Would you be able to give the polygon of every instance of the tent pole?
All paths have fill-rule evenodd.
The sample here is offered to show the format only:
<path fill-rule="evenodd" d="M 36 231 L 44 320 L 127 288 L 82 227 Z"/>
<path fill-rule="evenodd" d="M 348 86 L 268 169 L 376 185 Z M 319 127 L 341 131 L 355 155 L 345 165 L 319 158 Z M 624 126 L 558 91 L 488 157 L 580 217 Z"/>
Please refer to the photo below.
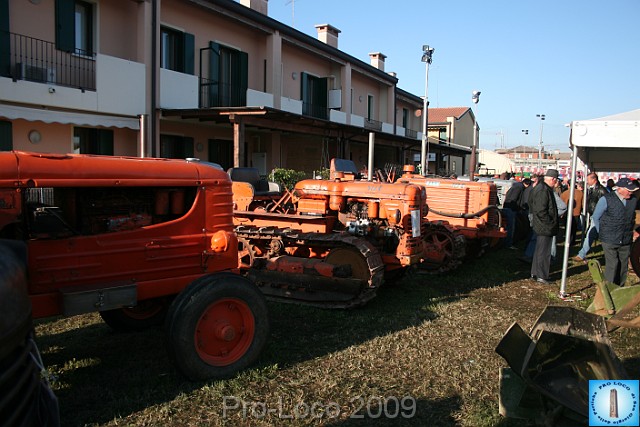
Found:
<path fill-rule="evenodd" d="M 570 240 L 572 224 L 572 220 L 573 206 L 575 191 L 576 170 L 577 164 L 577 146 L 573 143 L 573 150 L 571 168 L 570 190 L 567 209 L 567 213 L 566 228 L 564 244 L 564 251 L 562 269 L 562 275 L 560 292 L 559 293 L 561 298 L 567 297 L 566 288 L 566 283 L 568 266 L 569 252 L 571 248 L 570 245 Z"/>

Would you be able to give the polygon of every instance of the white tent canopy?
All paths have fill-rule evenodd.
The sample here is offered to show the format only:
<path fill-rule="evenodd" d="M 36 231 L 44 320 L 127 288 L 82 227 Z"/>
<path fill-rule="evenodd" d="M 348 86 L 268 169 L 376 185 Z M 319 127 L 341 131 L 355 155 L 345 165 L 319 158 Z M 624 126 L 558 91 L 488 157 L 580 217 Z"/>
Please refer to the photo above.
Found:
<path fill-rule="evenodd" d="M 575 121 L 570 123 L 571 131 L 570 141 L 573 151 L 571 181 L 571 190 L 569 199 L 573 201 L 576 175 L 576 165 L 578 156 L 592 172 L 640 172 L 640 108 L 631 111 L 595 119 Z M 565 246 L 560 294 L 565 294 L 567 269 L 569 254 L 569 246 Z M 568 215 L 565 241 L 569 240 L 571 228 L 571 219 Z"/>
<path fill-rule="evenodd" d="M 572 121 L 570 125 L 571 129 L 571 145 L 578 148 L 578 155 L 591 171 L 632 172 L 638 172 L 640 168 L 640 121 L 640 109 L 591 120 Z"/>

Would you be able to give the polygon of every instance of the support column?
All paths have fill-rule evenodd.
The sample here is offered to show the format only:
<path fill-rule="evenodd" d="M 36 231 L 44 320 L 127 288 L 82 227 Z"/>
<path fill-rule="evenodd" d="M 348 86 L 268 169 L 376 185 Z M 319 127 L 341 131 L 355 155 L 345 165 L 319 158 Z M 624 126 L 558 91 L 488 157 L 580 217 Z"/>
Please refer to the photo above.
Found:
<path fill-rule="evenodd" d="M 233 151 L 233 163 L 234 167 L 242 167 L 246 166 L 245 161 L 245 126 L 241 118 L 232 116 L 230 118 L 233 124 L 233 138 L 234 142 Z"/>
<path fill-rule="evenodd" d="M 346 123 L 351 125 L 352 99 L 352 95 L 351 93 L 352 89 L 351 64 L 347 62 L 341 69 L 341 79 L 342 101 L 342 110 L 346 115 Z"/>
<path fill-rule="evenodd" d="M 265 69 L 266 74 L 265 79 L 266 85 L 265 92 L 273 94 L 274 105 L 272 106 L 277 109 L 281 109 L 282 85 L 282 38 L 279 32 L 277 30 L 275 33 L 267 38 L 267 65 Z"/>

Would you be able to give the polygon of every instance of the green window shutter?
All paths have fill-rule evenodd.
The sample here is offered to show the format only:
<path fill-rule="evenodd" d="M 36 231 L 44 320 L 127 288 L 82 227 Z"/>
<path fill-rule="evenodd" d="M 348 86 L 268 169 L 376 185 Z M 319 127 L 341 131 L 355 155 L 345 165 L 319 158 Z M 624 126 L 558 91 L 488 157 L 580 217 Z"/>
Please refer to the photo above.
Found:
<path fill-rule="evenodd" d="M 55 7 L 55 26 L 56 48 L 66 52 L 73 52 L 75 49 L 75 0 L 56 0 Z"/>
<path fill-rule="evenodd" d="M 220 90 L 219 85 L 220 81 L 220 45 L 212 41 L 209 44 L 210 49 L 209 62 L 209 102 L 208 107 L 219 106 L 219 98 Z"/>
<path fill-rule="evenodd" d="M 113 136 L 113 131 L 105 129 L 98 129 L 97 133 L 98 147 L 98 154 L 105 155 L 114 155 Z"/>
<path fill-rule="evenodd" d="M 0 151 L 9 151 L 13 150 L 12 129 L 12 123 L 8 121 L 0 121 Z"/>
<path fill-rule="evenodd" d="M 303 106 L 302 110 L 304 115 L 309 115 L 311 110 L 310 102 L 309 83 L 309 77 L 307 73 L 301 71 L 300 75 L 301 79 L 301 98 Z"/>
<path fill-rule="evenodd" d="M 7 77 L 11 77 L 10 60 L 10 37 L 9 32 L 10 28 L 9 19 L 9 7 L 8 0 L 0 0 L 0 76 Z"/>
<path fill-rule="evenodd" d="M 183 63 L 184 67 L 183 72 L 187 74 L 194 75 L 195 55 L 195 39 L 194 34 L 184 33 L 184 38 Z"/>
<path fill-rule="evenodd" d="M 247 106 L 247 101 L 246 97 L 248 86 L 248 54 L 245 52 L 239 52 L 239 80 L 240 102 L 240 106 Z"/>

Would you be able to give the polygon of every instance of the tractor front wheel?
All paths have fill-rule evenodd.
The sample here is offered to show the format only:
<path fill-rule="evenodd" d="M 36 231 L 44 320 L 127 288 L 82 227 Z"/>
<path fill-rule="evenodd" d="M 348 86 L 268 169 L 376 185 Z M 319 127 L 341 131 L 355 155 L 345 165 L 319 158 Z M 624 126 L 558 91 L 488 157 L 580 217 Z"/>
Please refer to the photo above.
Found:
<path fill-rule="evenodd" d="M 231 377 L 254 362 L 260 354 L 268 338 L 269 332 L 268 312 L 265 298 L 255 285 L 243 277 L 229 273 L 221 273 L 201 278 L 194 282 L 178 295 L 169 309 L 166 322 L 166 329 L 169 354 L 182 374 L 192 380 L 219 379 Z"/>

